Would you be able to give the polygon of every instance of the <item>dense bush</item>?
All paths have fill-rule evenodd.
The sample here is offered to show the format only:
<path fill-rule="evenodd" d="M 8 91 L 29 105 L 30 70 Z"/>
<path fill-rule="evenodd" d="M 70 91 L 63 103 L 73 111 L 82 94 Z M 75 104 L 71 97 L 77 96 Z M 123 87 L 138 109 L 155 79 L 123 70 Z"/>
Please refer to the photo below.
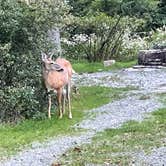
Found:
<path fill-rule="evenodd" d="M 4 121 L 8 122 L 15 121 L 22 119 L 33 117 L 38 117 L 35 115 L 40 115 L 40 112 L 43 116 L 43 111 L 46 106 L 46 102 L 45 91 L 43 84 L 41 73 L 41 60 L 40 55 L 41 51 L 45 51 L 51 48 L 51 44 L 47 41 L 47 34 L 48 30 L 52 28 L 52 26 L 57 25 L 54 23 L 60 24 L 60 20 L 62 20 L 64 14 L 65 8 L 63 8 L 61 1 L 52 2 L 48 2 L 42 1 L 28 5 L 26 3 L 15 0 L 0 0 L 0 23 L 1 21 L 0 28 L 0 74 L 0 102 L 1 100 L 0 109 L 0 122 Z"/>
<path fill-rule="evenodd" d="M 122 37 L 121 44 L 121 46 L 119 50 L 119 53 L 116 58 L 119 60 L 124 61 L 128 61 L 136 59 L 138 54 L 139 50 L 146 49 L 148 48 L 148 44 L 144 37 L 140 37 L 140 35 L 136 33 L 133 36 L 133 32 L 129 27 L 127 28 L 126 28 L 124 33 Z"/>
<path fill-rule="evenodd" d="M 124 61 L 125 60 L 131 60 L 137 58 L 137 57 L 139 50 L 148 49 L 159 49 L 166 48 L 166 27 L 164 26 L 160 28 L 155 29 L 157 30 L 153 30 L 149 32 L 148 31 L 148 35 L 144 35 L 143 37 L 140 37 L 140 35 L 135 33 L 134 36 L 129 28 L 125 29 L 125 32 L 123 36 L 122 41 L 121 50 L 118 52 L 120 53 L 118 57 L 117 58 Z"/>
<path fill-rule="evenodd" d="M 145 25 L 145 20 L 141 19 L 126 17 L 117 16 L 115 17 L 108 16 L 102 13 L 98 13 L 98 15 L 94 16 L 88 16 L 79 18 L 75 18 L 73 22 L 67 26 L 66 30 L 70 35 L 63 39 L 64 48 L 66 48 L 67 54 L 72 55 L 76 60 L 85 59 L 90 62 L 101 61 L 113 58 L 117 60 L 126 60 L 126 61 L 134 59 L 137 55 L 139 49 L 146 48 L 146 42 L 142 43 L 143 39 L 139 34 L 135 32 L 138 27 Z"/>
<path fill-rule="evenodd" d="M 67 46 L 68 51 L 73 51 L 72 55 L 80 54 L 79 55 L 75 57 L 80 58 L 78 59 L 84 58 L 88 60 L 90 62 L 100 61 L 105 60 L 117 55 L 118 53 L 119 44 L 123 35 L 126 24 L 126 20 L 124 17 L 122 20 L 120 16 L 118 16 L 113 18 L 106 15 L 102 13 L 100 13 L 96 16 L 77 18 L 74 23 L 71 24 L 67 26 L 67 30 L 70 35 L 68 39 L 63 41 Z"/>
<path fill-rule="evenodd" d="M 166 48 L 166 26 L 162 26 L 164 27 L 158 28 L 154 31 L 151 31 L 151 32 L 148 39 L 149 47 L 152 48 Z"/>
<path fill-rule="evenodd" d="M 0 112 L 1 122 L 3 121 L 8 122 L 15 122 L 19 120 L 19 119 L 23 119 L 33 117 L 39 109 L 39 102 L 37 98 L 36 97 L 34 89 L 31 88 L 33 87 L 23 87 L 17 88 L 13 87 L 9 87 L 2 90 L 0 90 L 0 98 L 1 102 L 0 106 L 1 110 Z"/>

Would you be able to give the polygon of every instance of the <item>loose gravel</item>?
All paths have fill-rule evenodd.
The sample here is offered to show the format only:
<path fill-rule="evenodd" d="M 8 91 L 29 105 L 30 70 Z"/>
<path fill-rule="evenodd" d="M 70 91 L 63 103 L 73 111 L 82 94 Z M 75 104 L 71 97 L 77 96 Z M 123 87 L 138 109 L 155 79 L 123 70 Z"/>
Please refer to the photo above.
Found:
<path fill-rule="evenodd" d="M 151 154 L 147 155 L 143 152 L 137 154 L 135 158 L 136 158 L 135 162 L 135 166 L 141 166 L 139 165 L 144 166 L 165 166 L 166 164 L 166 147 L 162 147 L 154 149 L 153 149 Z"/>
<path fill-rule="evenodd" d="M 92 129 L 98 132 L 98 131 L 102 131 L 108 128 L 115 128 L 119 127 L 125 122 L 131 120 L 141 121 L 142 120 L 149 114 L 146 113 L 149 113 L 161 107 L 162 105 L 152 98 L 145 100 L 140 100 L 138 96 L 133 96 L 113 102 L 98 108 L 91 111 L 92 113 L 94 112 L 96 116 L 95 118 L 82 121 L 79 125 L 76 126 L 86 129 Z"/>
<path fill-rule="evenodd" d="M 85 73 L 81 75 L 75 75 L 74 80 L 75 81 L 77 85 L 84 86 L 90 85 L 88 86 L 96 85 L 110 87 L 117 88 L 122 87 L 126 87 L 130 86 L 137 87 L 139 88 L 150 92 L 150 91 L 160 87 L 166 87 L 166 69 L 152 69 L 148 68 L 142 69 L 136 69 L 128 68 L 130 69 L 119 70 L 121 71 L 107 72 L 103 72 L 93 73 L 89 74 Z"/>
<path fill-rule="evenodd" d="M 61 155 L 68 149 L 84 143 L 90 143 L 91 139 L 97 132 L 102 131 L 108 128 L 116 128 L 121 126 L 125 122 L 131 120 L 135 120 L 140 121 L 144 119 L 151 112 L 163 106 L 157 99 L 156 94 L 166 92 L 166 69 L 127 69 L 125 70 L 110 72 L 101 72 L 97 73 L 89 74 L 76 75 L 73 80 L 77 85 L 82 86 L 88 86 L 97 85 L 111 87 L 126 87 L 131 86 L 139 88 L 139 90 L 135 90 L 128 93 L 125 98 L 113 102 L 92 110 L 91 113 L 96 115 L 92 118 L 88 118 L 75 126 L 80 128 L 88 129 L 88 131 L 83 133 L 78 136 L 63 136 L 56 138 L 49 139 L 47 142 L 41 143 L 36 142 L 32 143 L 32 147 L 21 152 L 5 161 L 1 162 L 0 166 L 44 166 L 51 165 L 51 163 Z M 158 148 L 160 149 L 156 149 L 151 154 L 147 156 L 144 154 L 139 154 L 138 160 L 144 162 L 146 161 L 147 165 L 150 163 L 157 166 L 161 164 L 166 164 L 166 152 L 165 147 Z M 148 97 L 143 100 L 141 98 L 142 95 L 148 95 Z"/>

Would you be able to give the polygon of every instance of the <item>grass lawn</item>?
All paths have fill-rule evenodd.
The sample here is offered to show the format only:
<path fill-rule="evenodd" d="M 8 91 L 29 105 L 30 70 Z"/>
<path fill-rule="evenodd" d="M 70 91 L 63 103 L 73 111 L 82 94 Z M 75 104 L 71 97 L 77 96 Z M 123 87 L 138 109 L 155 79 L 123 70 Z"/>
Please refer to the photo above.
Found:
<path fill-rule="evenodd" d="M 57 163 L 62 163 L 62 165 L 82 166 L 88 164 L 100 164 L 107 165 L 105 164 L 111 165 L 109 164 L 118 165 L 132 165 L 132 158 L 128 152 L 138 152 L 143 149 L 145 153 L 151 153 L 152 148 L 156 147 L 166 146 L 166 140 L 165 142 L 166 134 L 165 130 L 166 128 L 166 107 L 153 112 L 150 118 L 145 120 L 140 123 L 135 121 L 131 121 L 124 124 L 121 128 L 117 129 L 109 129 L 102 132 L 97 135 L 93 140 L 91 144 L 86 144 L 79 147 L 75 147 L 75 148 L 68 151 Z M 166 103 L 166 97 L 165 100 Z"/>
<path fill-rule="evenodd" d="M 50 137 L 66 134 L 74 134 L 76 133 L 73 128 L 70 127 L 82 120 L 87 110 L 97 107 L 98 107 L 111 101 L 115 99 L 119 98 L 119 94 L 125 90 L 129 90 L 127 89 L 115 89 L 93 86 L 95 87 L 81 87 L 80 90 L 80 95 L 74 96 L 72 98 L 72 105 L 73 119 L 71 120 L 67 118 L 67 115 L 61 119 L 57 119 L 59 118 L 54 114 L 51 120 L 47 119 L 43 120 L 29 120 L 22 122 L 19 124 L 11 126 L 12 125 L 1 125 L 0 128 L 0 158 L 6 155 L 8 155 L 12 154 L 27 145 L 33 142 L 34 141 L 42 141 Z"/>
<path fill-rule="evenodd" d="M 94 63 L 81 62 L 79 63 L 73 63 L 72 65 L 74 69 L 77 73 L 82 73 L 86 72 L 89 73 L 103 71 L 113 70 L 125 68 L 131 67 L 137 63 L 136 59 L 135 61 L 123 62 L 117 62 L 111 66 L 107 67 L 103 67 L 105 66 L 101 63 L 96 62 Z"/>

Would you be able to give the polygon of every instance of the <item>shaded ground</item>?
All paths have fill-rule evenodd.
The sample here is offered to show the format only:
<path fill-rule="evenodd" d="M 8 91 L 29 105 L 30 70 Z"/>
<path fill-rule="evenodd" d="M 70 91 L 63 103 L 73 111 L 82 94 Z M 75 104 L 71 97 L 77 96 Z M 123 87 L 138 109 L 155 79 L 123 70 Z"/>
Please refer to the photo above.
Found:
<path fill-rule="evenodd" d="M 98 132 L 108 128 L 116 128 L 121 126 L 125 122 L 129 120 L 143 120 L 144 117 L 148 115 L 147 113 L 151 112 L 163 106 L 157 99 L 156 94 L 166 92 L 166 69 L 128 69 L 126 70 L 117 71 L 111 72 L 104 72 L 89 74 L 77 75 L 74 79 L 75 82 L 81 86 L 86 85 L 96 85 L 112 87 L 123 87 L 134 86 L 140 89 L 131 91 L 125 95 L 126 97 L 118 101 L 113 102 L 91 111 L 91 112 L 96 115 L 83 121 L 75 126 L 81 128 L 88 129 L 87 131 L 77 136 L 53 138 L 42 144 L 34 143 L 31 149 L 27 149 L 24 151 L 11 158 L 7 161 L 0 164 L 0 165 L 5 166 L 36 166 L 38 165 L 43 166 L 50 165 L 52 161 L 56 159 L 61 155 L 68 149 L 77 145 L 85 143 L 90 143 L 92 137 Z M 161 164 L 161 160 L 166 158 L 165 153 L 165 147 L 161 147 L 151 154 L 151 155 L 146 156 L 143 152 L 137 156 L 139 162 L 141 161 L 144 163 L 156 165 Z M 152 161 L 155 160 L 155 163 Z"/>

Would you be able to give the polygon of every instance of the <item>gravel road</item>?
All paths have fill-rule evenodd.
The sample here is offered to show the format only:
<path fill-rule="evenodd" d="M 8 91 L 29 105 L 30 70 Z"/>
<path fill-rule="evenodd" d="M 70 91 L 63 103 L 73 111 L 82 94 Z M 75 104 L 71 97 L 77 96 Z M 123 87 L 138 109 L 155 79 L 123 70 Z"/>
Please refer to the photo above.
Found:
<path fill-rule="evenodd" d="M 63 136 L 56 138 L 52 138 L 46 142 L 42 143 L 34 142 L 31 147 L 21 152 L 5 161 L 1 162 L 0 166 L 46 166 L 50 164 L 67 150 L 77 145 L 85 143 L 90 143 L 91 139 L 97 132 L 105 130 L 107 128 L 116 128 L 121 126 L 125 122 L 131 120 L 135 120 L 140 121 L 144 119 L 151 112 L 163 106 L 157 99 L 156 94 L 166 92 L 166 69 L 128 69 L 124 70 L 116 71 L 101 72 L 89 74 L 76 75 L 72 80 L 81 86 L 93 85 L 97 85 L 111 87 L 124 87 L 133 86 L 139 88 L 139 90 L 134 90 L 125 95 L 126 97 L 117 101 L 110 103 L 98 108 L 91 111 L 96 116 L 83 121 L 75 126 L 80 128 L 89 129 L 83 133 L 78 136 Z M 147 165 L 155 165 L 157 166 L 164 163 L 166 166 L 166 147 L 162 147 L 158 149 L 154 149 L 151 155 L 140 154 L 139 158 L 143 163 L 147 163 Z M 140 97 L 143 95 L 149 95 L 145 100 L 141 100 Z"/>
<path fill-rule="evenodd" d="M 142 153 L 138 153 L 135 158 L 135 166 L 141 166 L 139 165 L 144 166 L 165 166 L 166 164 L 166 147 L 159 147 L 161 148 L 157 148 L 153 149 L 151 154 L 147 155 L 143 152 Z"/>

